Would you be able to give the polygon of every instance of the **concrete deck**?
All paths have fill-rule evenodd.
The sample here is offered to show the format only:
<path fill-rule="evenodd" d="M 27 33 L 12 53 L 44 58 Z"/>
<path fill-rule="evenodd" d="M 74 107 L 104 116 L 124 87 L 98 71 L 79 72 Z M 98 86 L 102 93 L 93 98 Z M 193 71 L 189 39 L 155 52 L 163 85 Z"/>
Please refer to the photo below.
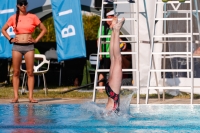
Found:
<path fill-rule="evenodd" d="M 38 103 L 35 104 L 79 104 L 87 102 L 92 101 L 92 99 L 78 99 L 62 98 L 63 99 L 59 98 L 52 99 L 48 98 L 50 99 L 35 99 L 38 100 Z M 164 101 L 156 99 L 149 99 L 149 104 L 190 104 L 190 99 L 167 99 Z M 11 99 L 0 99 L 0 104 L 12 104 L 10 103 Z M 19 99 L 19 104 L 29 104 L 29 103 L 28 99 Z M 107 99 L 98 99 L 97 98 L 96 103 L 106 103 L 107 101 Z M 193 104 L 200 104 L 200 99 L 194 99 L 193 102 Z M 140 104 L 145 104 L 145 99 L 140 99 Z M 136 104 L 136 99 L 132 99 L 131 104 Z"/>

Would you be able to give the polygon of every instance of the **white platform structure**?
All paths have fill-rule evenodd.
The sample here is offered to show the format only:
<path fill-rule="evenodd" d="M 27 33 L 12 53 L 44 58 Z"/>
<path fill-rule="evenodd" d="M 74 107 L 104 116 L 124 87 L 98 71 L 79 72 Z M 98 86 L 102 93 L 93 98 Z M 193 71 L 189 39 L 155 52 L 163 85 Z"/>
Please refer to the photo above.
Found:
<path fill-rule="evenodd" d="M 170 1 L 166 3 L 163 3 L 162 0 L 156 0 L 155 6 L 156 6 L 155 10 L 155 14 L 152 33 L 151 44 L 151 51 L 150 68 L 148 76 L 147 90 L 146 99 L 146 103 L 148 103 L 148 100 L 149 90 L 154 89 L 160 89 L 164 90 L 171 89 L 176 90 L 174 89 L 185 90 L 189 90 L 191 95 L 190 103 L 192 104 L 193 100 L 194 86 L 194 70 L 193 57 L 194 59 L 193 52 L 193 46 L 195 42 L 194 37 L 196 35 L 200 35 L 199 17 L 198 12 L 198 7 L 197 0 L 187 0 L 183 3 L 179 3 L 179 1 L 178 0 L 174 1 Z M 186 69 L 166 69 L 166 59 L 176 58 L 174 57 L 182 58 L 186 59 L 186 63 L 187 65 Z M 186 21 L 186 31 L 185 33 L 173 32 L 172 33 L 168 32 L 167 26 L 167 22 L 169 22 L 170 21 Z M 177 43 L 181 43 L 184 46 L 182 47 L 186 46 L 185 50 L 181 51 L 167 52 L 167 45 L 168 43 L 172 43 L 177 46 Z M 187 77 L 183 79 L 186 83 L 184 85 L 180 85 L 180 81 L 178 84 L 176 80 L 177 80 L 175 76 L 174 72 L 185 72 L 187 73 Z M 160 58 L 160 64 L 162 59 L 163 64 L 162 68 L 159 68 L 153 67 L 154 56 L 157 56 L 157 54 Z M 162 25 L 163 23 L 164 30 L 162 34 L 156 32 L 157 27 L 155 26 L 161 21 Z M 193 15 L 195 16 L 199 33 L 194 34 L 193 31 L 193 25 L 194 27 L 193 19 Z M 159 12 L 158 8 L 159 6 L 163 6 L 164 7 L 163 14 L 163 18 L 157 17 L 157 12 Z M 166 72 L 171 72 L 173 73 L 173 77 L 171 83 L 167 80 L 166 76 Z M 163 50 L 161 51 L 157 51 L 154 49 L 155 45 L 163 45 Z M 181 10 L 180 7 L 184 4 L 188 4 L 189 6 L 189 10 L 185 9 L 186 10 Z M 161 71 L 162 73 L 162 79 L 161 84 L 158 84 L 158 80 L 157 75 L 161 75 Z M 185 16 L 179 17 L 173 17 L 172 13 L 173 14 L 185 14 Z M 156 82 L 151 82 L 151 78 L 153 75 Z M 169 9 L 169 5 L 171 5 L 172 10 L 167 9 L 167 5 Z M 193 10 L 193 1 L 195 6 L 195 10 Z M 179 77 L 178 76 L 178 80 L 181 80 Z M 168 84 L 166 83 L 169 82 Z"/>
<path fill-rule="evenodd" d="M 130 26 L 133 30 L 134 25 L 137 25 L 134 27 L 137 27 L 135 32 L 132 32 L 131 35 L 124 35 L 126 34 L 120 35 L 120 39 L 122 37 L 128 38 L 131 40 L 129 41 L 120 41 L 120 43 L 130 43 L 132 48 L 131 52 L 121 52 L 122 55 L 131 55 L 135 64 L 135 66 L 130 69 L 122 69 L 122 73 L 127 72 L 132 73 L 133 77 L 135 83 L 133 85 L 129 86 L 121 86 L 121 89 L 136 89 L 137 91 L 137 103 L 139 104 L 140 95 L 139 77 L 139 66 L 138 64 L 139 62 L 138 58 L 139 48 L 138 49 L 139 44 L 139 4 L 138 0 L 133 3 L 127 2 L 127 0 L 125 0 L 119 1 L 111 3 L 113 5 L 115 13 L 116 14 L 129 14 L 128 17 L 125 18 L 125 23 L 128 21 L 130 21 Z M 94 82 L 93 97 L 93 101 L 95 101 L 96 97 L 96 90 L 99 89 L 105 89 L 105 86 L 98 86 L 97 84 L 99 72 L 105 72 L 109 73 L 109 69 L 99 69 L 99 67 L 100 66 L 96 65 L 95 78 Z M 105 38 L 110 37 L 111 39 L 111 35 L 100 35 L 100 38 L 98 42 L 98 48 L 97 57 L 98 57 L 101 55 L 107 55 L 110 53 L 108 52 L 100 52 L 101 43 L 102 44 L 107 44 L 111 43 L 107 41 L 106 42 L 102 41 L 102 38 Z M 107 2 L 104 2 L 104 0 L 102 0 L 101 15 L 100 29 L 100 33 L 102 33 L 102 28 L 103 22 L 110 20 L 105 18 L 104 17 L 105 5 L 109 4 L 111 4 Z M 130 8 L 134 6 L 136 8 L 134 11 L 130 10 L 129 12 L 123 12 L 117 9 L 116 7 L 120 5 L 128 5 Z M 97 63 L 95 64 L 99 64 L 100 61 L 99 58 L 97 58 Z M 119 18 L 119 22 L 121 20 L 120 16 Z"/>

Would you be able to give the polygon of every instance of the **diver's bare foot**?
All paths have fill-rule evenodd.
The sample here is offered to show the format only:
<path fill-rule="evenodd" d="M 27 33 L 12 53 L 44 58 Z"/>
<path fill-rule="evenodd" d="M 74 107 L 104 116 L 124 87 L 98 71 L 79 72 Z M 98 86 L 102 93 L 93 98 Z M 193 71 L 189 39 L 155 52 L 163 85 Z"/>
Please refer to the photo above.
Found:
<path fill-rule="evenodd" d="M 120 30 L 124 23 L 125 19 L 124 16 L 118 23 L 113 26 L 113 29 L 116 30 Z"/>
<path fill-rule="evenodd" d="M 112 30 L 113 28 L 118 22 L 118 17 L 114 16 L 112 20 L 112 25 L 111 23 L 110 27 Z"/>

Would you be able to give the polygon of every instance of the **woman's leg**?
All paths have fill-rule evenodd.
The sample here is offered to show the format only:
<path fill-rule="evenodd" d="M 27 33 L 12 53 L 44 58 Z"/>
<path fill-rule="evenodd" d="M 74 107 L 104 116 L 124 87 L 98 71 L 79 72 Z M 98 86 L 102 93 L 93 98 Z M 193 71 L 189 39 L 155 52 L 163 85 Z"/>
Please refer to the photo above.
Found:
<path fill-rule="evenodd" d="M 111 78 L 109 82 L 110 87 L 111 87 L 116 94 L 119 94 L 121 86 L 122 74 L 122 60 L 120 48 L 119 43 L 120 41 L 119 36 L 120 30 L 124 20 L 124 19 L 123 17 L 123 21 L 121 21 L 114 25 L 113 29 L 114 41 L 113 39 L 114 44 L 112 50 L 113 48 L 113 52 L 114 60 L 113 65 Z"/>
<path fill-rule="evenodd" d="M 108 83 L 112 77 L 113 70 L 115 58 L 114 57 L 114 51 L 113 46 L 114 48 L 114 42 L 115 36 L 113 32 L 112 30 L 112 32 L 110 42 L 109 52 L 110 56 L 111 65 L 110 66 L 109 76 Z M 117 19 L 118 18 L 114 17 L 112 22 L 112 26 L 117 23 Z"/>
<path fill-rule="evenodd" d="M 119 94 L 120 92 L 122 76 L 122 62 L 120 49 L 119 44 L 119 36 L 120 30 L 124 20 L 124 18 L 118 23 L 117 24 L 117 19 L 115 16 L 113 19 L 113 29 L 111 37 L 110 52 L 111 61 L 110 74 L 109 81 L 109 85 L 114 92 L 115 94 Z M 113 109 L 114 101 L 113 99 L 109 97 L 108 99 L 108 103 L 107 104 L 106 109 L 109 110 Z"/>
<path fill-rule="evenodd" d="M 34 83 L 34 72 L 33 74 L 34 70 L 33 68 L 34 64 L 34 51 L 29 51 L 24 55 L 25 57 L 26 67 L 28 79 L 28 84 L 29 94 L 29 98 L 30 102 L 37 102 L 37 101 L 33 99 L 33 95 Z"/>
<path fill-rule="evenodd" d="M 16 51 L 12 51 L 12 55 L 13 69 L 13 82 L 14 96 L 14 100 L 13 98 L 12 102 L 18 102 L 18 92 L 20 80 L 19 81 L 20 71 L 20 67 L 22 59 L 22 54 L 20 52 Z"/>
<path fill-rule="evenodd" d="M 114 65 L 114 53 L 113 49 L 114 43 L 114 37 L 115 37 L 113 32 L 112 31 L 110 43 L 110 48 L 109 46 L 110 52 L 109 50 L 111 64 L 110 67 L 109 76 L 108 81 L 109 83 L 112 78 L 112 76 Z M 107 110 L 112 110 L 113 108 L 113 106 L 114 102 L 112 98 L 108 97 L 108 101 L 106 107 Z M 114 18 L 116 19 L 115 16 Z M 112 22 L 115 23 L 117 22 Z"/>

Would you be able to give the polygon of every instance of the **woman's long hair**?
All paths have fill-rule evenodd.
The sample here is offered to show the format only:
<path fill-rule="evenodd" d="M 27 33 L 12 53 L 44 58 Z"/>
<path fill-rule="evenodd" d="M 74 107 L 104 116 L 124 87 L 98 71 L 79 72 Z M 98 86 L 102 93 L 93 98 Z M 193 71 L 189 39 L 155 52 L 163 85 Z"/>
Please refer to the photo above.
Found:
<path fill-rule="evenodd" d="M 17 28 L 19 16 L 19 8 L 17 6 L 16 15 L 16 30 L 17 32 Z"/>

